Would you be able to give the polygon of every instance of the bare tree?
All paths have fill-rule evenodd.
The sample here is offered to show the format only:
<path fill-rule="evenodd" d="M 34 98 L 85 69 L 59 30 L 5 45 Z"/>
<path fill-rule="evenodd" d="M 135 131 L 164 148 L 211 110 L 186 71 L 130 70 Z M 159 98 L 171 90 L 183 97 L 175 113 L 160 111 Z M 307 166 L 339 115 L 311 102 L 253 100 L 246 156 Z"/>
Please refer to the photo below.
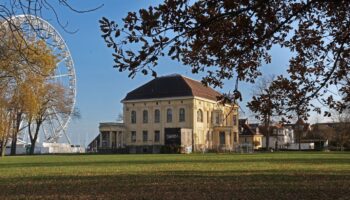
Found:
<path fill-rule="evenodd" d="M 333 116 L 334 126 L 334 131 L 332 135 L 332 139 L 340 149 L 342 152 L 344 149 L 345 145 L 349 145 L 350 143 L 350 110 L 347 110 L 341 113 L 340 112 L 336 112 L 331 116 Z"/>
<path fill-rule="evenodd" d="M 270 127 L 273 117 L 281 117 L 282 113 L 282 97 L 274 87 L 273 82 L 276 77 L 272 76 L 270 77 L 264 77 L 257 81 L 256 87 L 251 101 L 247 105 L 251 111 L 255 113 L 256 118 L 262 121 L 264 125 L 264 130 L 261 130 L 265 133 L 266 139 L 266 147 L 268 150 L 270 146 L 269 142 L 270 138 Z"/>

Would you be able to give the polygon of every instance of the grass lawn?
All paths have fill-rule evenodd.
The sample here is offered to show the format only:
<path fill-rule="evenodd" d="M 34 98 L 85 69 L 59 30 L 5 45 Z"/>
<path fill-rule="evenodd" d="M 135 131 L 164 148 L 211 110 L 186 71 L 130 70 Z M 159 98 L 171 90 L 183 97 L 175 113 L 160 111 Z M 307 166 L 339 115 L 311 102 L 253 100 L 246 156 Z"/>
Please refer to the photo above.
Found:
<path fill-rule="evenodd" d="M 304 199 L 350 199 L 350 153 L 301 153 L 294 153 L 225 154 L 159 155 L 93 155 L 41 156 L 21 156 L 0 158 L 0 199 L 53 199 L 57 198 L 74 199 L 214 199 L 218 200 L 225 199 L 291 199 L 295 200 Z"/>

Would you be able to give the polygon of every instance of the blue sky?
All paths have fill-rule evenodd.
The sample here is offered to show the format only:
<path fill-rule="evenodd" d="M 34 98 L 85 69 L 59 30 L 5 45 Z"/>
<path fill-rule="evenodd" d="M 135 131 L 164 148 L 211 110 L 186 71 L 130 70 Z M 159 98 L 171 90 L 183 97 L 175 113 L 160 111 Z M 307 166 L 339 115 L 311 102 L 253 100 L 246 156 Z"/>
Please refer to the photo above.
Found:
<path fill-rule="evenodd" d="M 78 9 L 87 9 L 99 6 L 102 2 L 104 6 L 98 10 L 93 12 L 81 14 L 59 7 L 58 11 L 61 22 L 68 22 L 68 30 L 79 30 L 74 34 L 69 34 L 59 27 L 55 19 L 49 16 L 45 19 L 52 23 L 64 38 L 70 50 L 74 60 L 77 78 L 77 100 L 76 107 L 81 111 L 81 119 L 73 120 L 69 126 L 68 132 L 73 142 L 77 144 L 86 144 L 92 140 L 98 133 L 98 128 L 99 122 L 116 121 L 118 113 L 122 113 L 122 105 L 120 101 L 128 92 L 148 81 L 152 79 L 150 76 L 144 76 L 140 74 L 133 79 L 127 77 L 127 72 L 121 73 L 113 68 L 113 59 L 111 55 L 111 50 L 107 48 L 101 36 L 98 20 L 103 16 L 120 23 L 122 18 L 126 16 L 129 11 L 136 11 L 141 8 L 159 4 L 162 1 L 156 0 L 152 1 L 146 0 L 107 0 L 103 1 L 99 0 L 75 0 L 72 5 Z M 286 50 L 278 48 L 272 48 L 272 63 L 262 67 L 262 72 L 266 74 L 280 74 L 285 71 L 290 53 Z M 191 74 L 189 67 L 183 66 L 179 63 L 165 58 L 159 62 L 157 69 L 158 74 L 163 75 L 177 73 L 200 80 L 200 76 Z M 243 93 L 244 100 L 241 105 L 244 111 L 249 111 L 245 107 L 246 101 L 250 99 L 252 85 L 242 83 L 239 87 Z M 226 82 L 226 87 L 217 90 L 223 92 L 228 92 L 235 81 Z"/>

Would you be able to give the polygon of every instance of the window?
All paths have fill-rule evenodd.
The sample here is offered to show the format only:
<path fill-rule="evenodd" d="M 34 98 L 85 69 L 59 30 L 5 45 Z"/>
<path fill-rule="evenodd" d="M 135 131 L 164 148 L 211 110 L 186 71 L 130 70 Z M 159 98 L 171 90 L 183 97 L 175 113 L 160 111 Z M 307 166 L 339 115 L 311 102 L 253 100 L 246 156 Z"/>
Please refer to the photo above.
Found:
<path fill-rule="evenodd" d="M 219 133 L 220 141 L 220 145 L 224 145 L 225 143 L 225 132 L 221 132 Z"/>
<path fill-rule="evenodd" d="M 148 131 L 143 131 L 143 142 L 147 142 L 148 138 Z"/>
<path fill-rule="evenodd" d="M 149 111 L 145 110 L 143 112 L 143 123 L 148 123 L 148 112 Z"/>
<path fill-rule="evenodd" d="M 160 140 L 160 131 L 158 130 L 157 129 L 154 133 L 154 142 L 159 142 Z"/>
<path fill-rule="evenodd" d="M 157 108 L 154 112 L 154 121 L 155 123 L 159 123 L 160 121 L 160 110 L 158 109 Z"/>
<path fill-rule="evenodd" d="M 211 120 L 210 121 L 209 112 L 208 110 L 207 115 L 207 123 L 209 124 Z"/>
<path fill-rule="evenodd" d="M 179 122 L 185 122 L 185 109 L 184 108 L 180 108 L 179 111 Z"/>
<path fill-rule="evenodd" d="M 203 112 L 200 108 L 197 112 L 197 122 L 203 122 Z"/>
<path fill-rule="evenodd" d="M 134 124 L 136 123 L 136 111 L 131 111 L 131 123 Z"/>
<path fill-rule="evenodd" d="M 233 125 L 236 126 L 237 124 L 237 119 L 236 115 L 233 115 Z"/>
<path fill-rule="evenodd" d="M 237 136 L 238 136 L 237 132 L 234 132 L 234 142 L 237 142 L 238 141 Z"/>
<path fill-rule="evenodd" d="M 215 124 L 220 124 L 220 116 L 218 112 L 215 112 Z"/>
<path fill-rule="evenodd" d="M 170 123 L 172 122 L 172 109 L 168 108 L 170 109 L 167 109 L 167 122 Z"/>
<path fill-rule="evenodd" d="M 131 142 L 134 142 L 132 143 L 136 142 L 136 131 L 131 131 Z"/>

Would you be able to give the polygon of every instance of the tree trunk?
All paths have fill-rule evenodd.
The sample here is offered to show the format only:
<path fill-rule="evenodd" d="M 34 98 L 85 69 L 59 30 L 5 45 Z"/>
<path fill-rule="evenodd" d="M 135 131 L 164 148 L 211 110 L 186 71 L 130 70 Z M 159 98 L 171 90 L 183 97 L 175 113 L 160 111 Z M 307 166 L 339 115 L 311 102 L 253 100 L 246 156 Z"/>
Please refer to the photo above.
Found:
<path fill-rule="evenodd" d="M 13 155 L 16 155 L 16 151 L 17 139 L 17 135 L 15 132 L 12 136 L 11 149 L 11 153 L 9 154 Z"/>
<path fill-rule="evenodd" d="M 35 154 L 34 153 L 36 143 L 38 134 L 37 133 L 36 131 L 33 139 L 31 139 L 31 145 L 29 153 L 31 155 Z"/>
<path fill-rule="evenodd" d="M 267 126 L 266 129 L 267 130 L 266 137 L 266 148 L 268 152 L 269 149 L 269 141 L 270 135 L 269 126 Z"/>
<path fill-rule="evenodd" d="M 34 137 L 31 137 L 31 146 L 29 154 L 30 152 L 30 155 L 33 155 L 34 154 L 35 146 L 38 136 L 40 128 L 42 122 L 41 121 L 37 121 L 36 125 L 36 129 L 34 135 Z"/>
<path fill-rule="evenodd" d="M 10 132 L 12 124 L 12 121 L 10 120 L 8 120 L 8 124 L 6 128 L 5 129 L 4 131 L 3 129 L 3 134 L 4 134 L 2 138 L 1 145 L 1 157 L 4 157 L 6 153 L 6 146 L 8 142 L 10 136 Z"/>
<path fill-rule="evenodd" d="M 19 134 L 20 124 L 22 120 L 22 114 L 21 112 L 17 112 L 15 123 L 15 127 L 16 126 L 14 130 L 13 131 L 11 147 L 11 155 L 16 155 L 17 140 L 18 132 Z"/>
<path fill-rule="evenodd" d="M 4 157 L 6 152 L 6 140 L 0 142 L 2 143 L 0 144 L 1 146 L 1 150 L 0 148 L 1 152 L 1 157 Z"/>
<path fill-rule="evenodd" d="M 37 140 L 39 130 L 38 126 L 37 126 L 34 137 L 35 138 L 31 139 L 31 145 L 29 154 L 32 155 L 34 154 L 36 142 Z"/>
<path fill-rule="evenodd" d="M 298 138 L 299 142 L 298 140 L 299 144 L 299 151 L 301 151 L 301 136 L 300 129 L 298 126 Z"/>
<path fill-rule="evenodd" d="M 32 155 L 34 153 L 35 143 L 34 137 L 33 137 L 31 129 L 31 123 L 29 120 L 28 125 L 28 132 L 30 139 L 31 145 L 29 150 L 29 154 Z"/>
<path fill-rule="evenodd" d="M 266 150 L 269 151 L 269 143 L 270 133 L 270 129 L 269 124 L 270 118 L 271 117 L 267 116 L 265 118 L 265 130 L 267 131 L 266 134 Z"/>
<path fill-rule="evenodd" d="M 301 137 L 300 124 L 299 126 L 300 120 L 300 116 L 298 116 L 296 125 L 297 125 L 298 139 L 298 150 L 301 151 Z"/>
<path fill-rule="evenodd" d="M 35 141 L 31 141 L 31 146 L 30 147 L 29 154 L 32 155 L 34 154 L 35 146 Z"/>

